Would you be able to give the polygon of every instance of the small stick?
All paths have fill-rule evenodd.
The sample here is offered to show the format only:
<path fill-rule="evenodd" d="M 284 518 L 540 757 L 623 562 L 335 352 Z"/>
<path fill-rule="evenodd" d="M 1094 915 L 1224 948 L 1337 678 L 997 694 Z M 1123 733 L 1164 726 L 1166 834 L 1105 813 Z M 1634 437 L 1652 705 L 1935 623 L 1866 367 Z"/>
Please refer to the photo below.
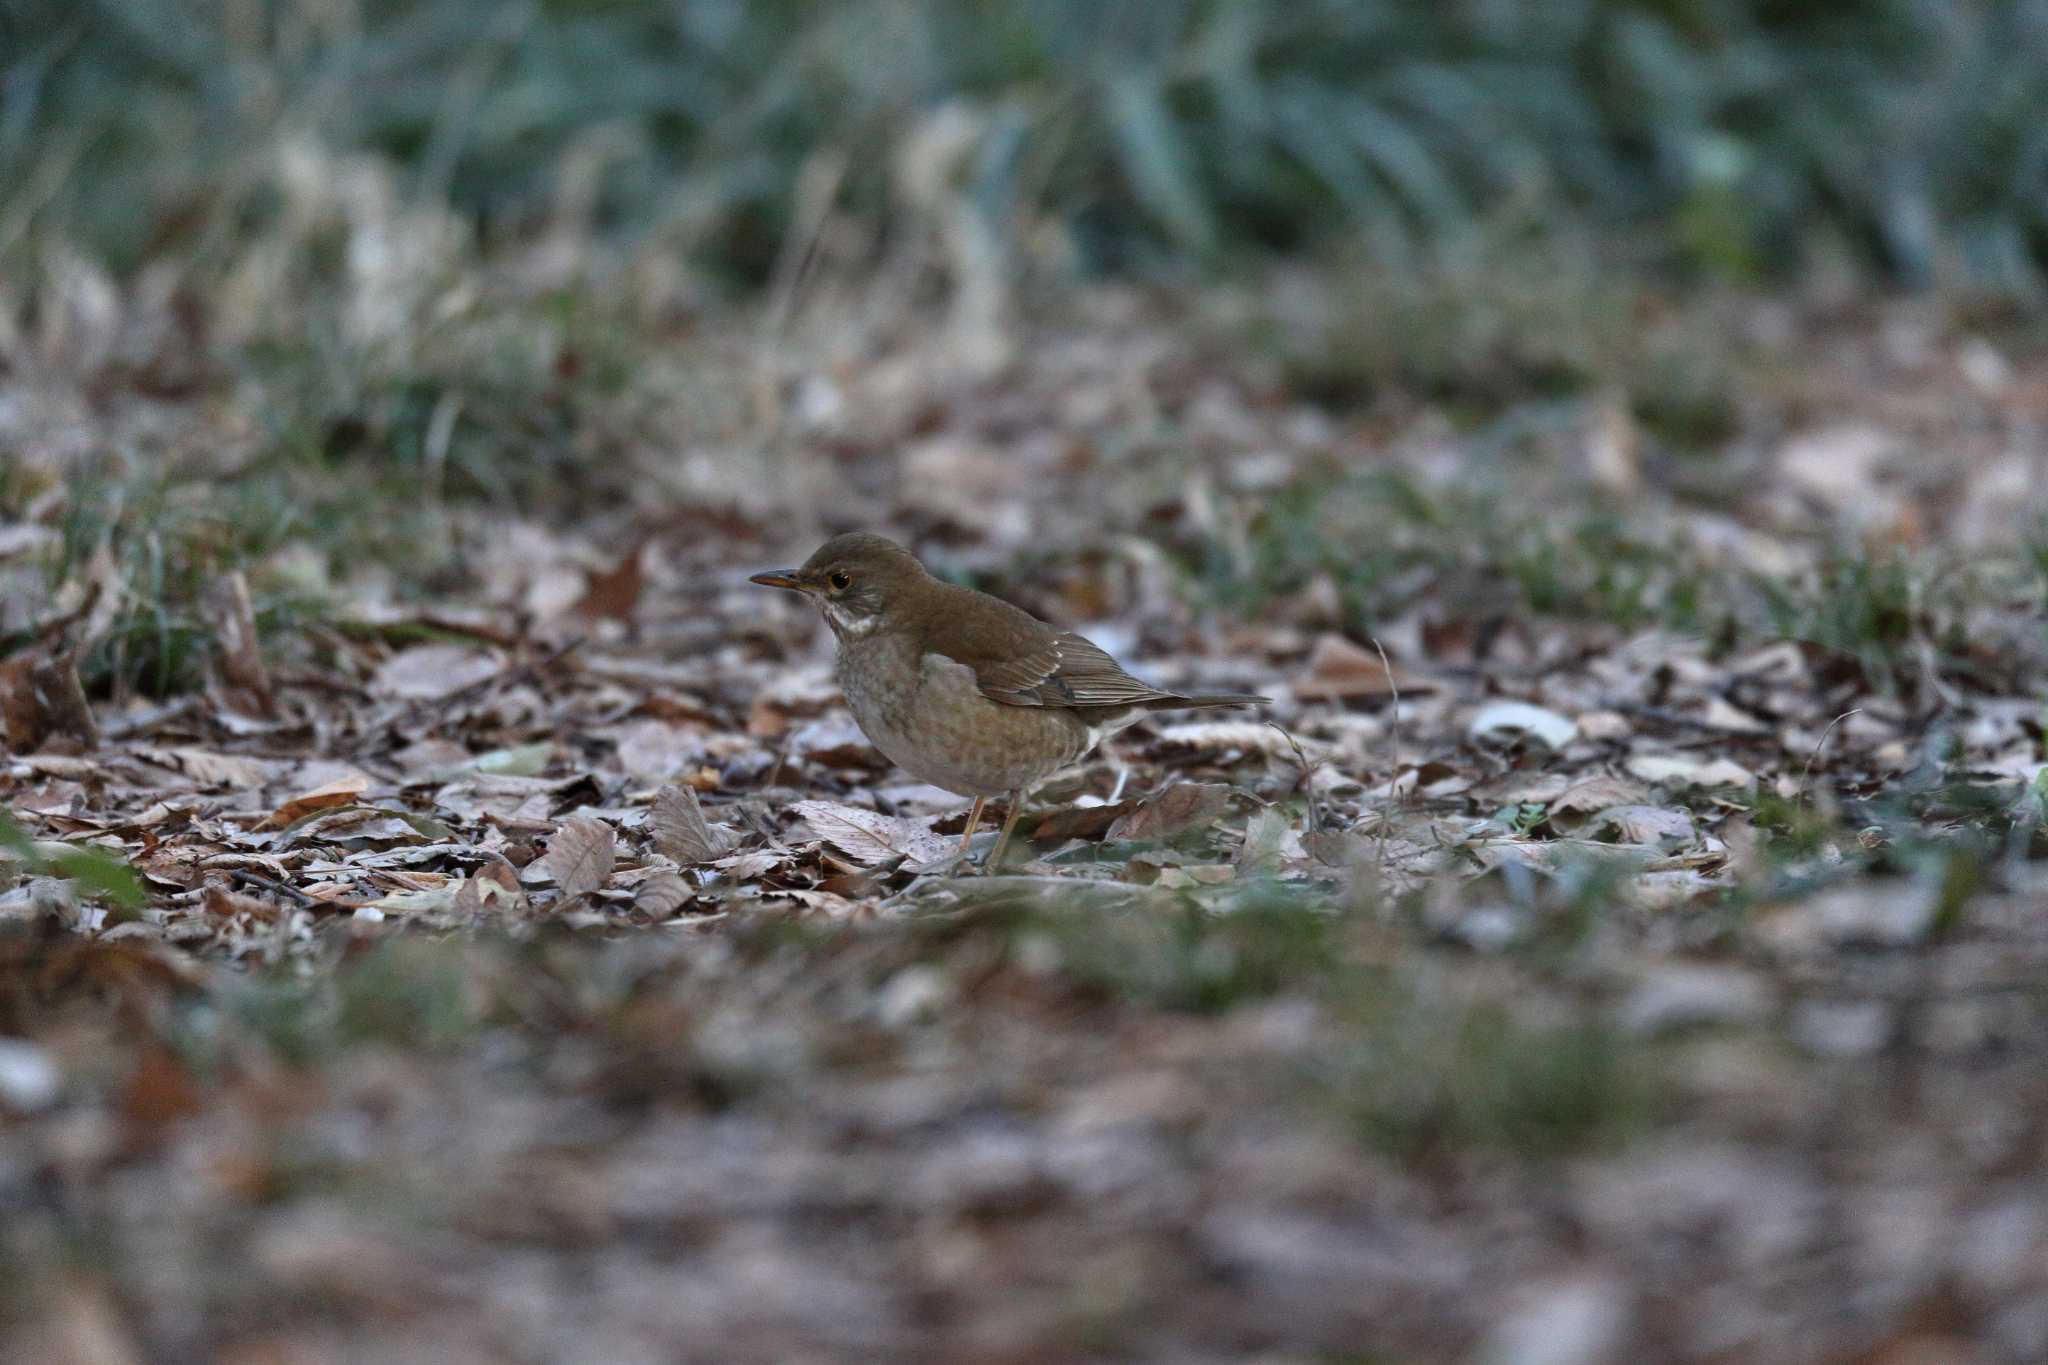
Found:
<path fill-rule="evenodd" d="M 1267 724 L 1278 731 L 1288 743 L 1301 769 L 1301 785 L 1308 802 L 1308 832 L 1313 833 L 1319 831 L 1321 825 L 1318 806 L 1312 779 L 1316 764 L 1311 763 L 1297 739 L 1284 727 L 1273 721 L 1268 720 Z"/>
<path fill-rule="evenodd" d="M 1862 708 L 1856 708 L 1835 717 L 1824 730 L 1809 756 L 1803 769 L 1800 786 L 1802 795 L 1810 797 L 1809 789 L 1811 772 L 1822 750 L 1833 731 L 1842 721 L 1861 713 Z"/>
<path fill-rule="evenodd" d="M 231 882 L 244 883 L 286 898 L 305 908 L 313 908 L 323 903 L 293 887 L 271 878 L 245 869 L 228 869 Z"/>
<path fill-rule="evenodd" d="M 1400 765 L 1399 717 L 1401 706 L 1400 693 L 1385 650 L 1375 635 L 1370 638 L 1381 661 L 1392 697 L 1392 708 L 1389 721 L 1389 748 L 1391 761 L 1389 783 L 1389 800 L 1400 801 L 1400 796 L 1394 784 L 1398 781 L 1398 769 Z M 1380 836 L 1377 855 L 1378 869 L 1383 876 L 1386 849 L 1392 820 L 1391 812 L 1382 809 Z"/>

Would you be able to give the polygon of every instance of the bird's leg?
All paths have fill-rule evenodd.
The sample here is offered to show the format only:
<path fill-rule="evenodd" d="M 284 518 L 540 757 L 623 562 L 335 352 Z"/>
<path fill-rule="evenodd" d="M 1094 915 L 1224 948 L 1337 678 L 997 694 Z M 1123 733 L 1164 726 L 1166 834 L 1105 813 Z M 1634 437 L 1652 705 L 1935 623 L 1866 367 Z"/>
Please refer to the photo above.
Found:
<path fill-rule="evenodd" d="M 1021 814 L 1024 802 L 1024 793 L 1021 788 L 1008 793 L 1007 798 L 1009 809 L 996 844 L 984 865 L 985 869 L 992 872 L 999 866 L 1015 826 Z"/>
<path fill-rule="evenodd" d="M 986 802 L 986 797 L 976 797 L 968 816 L 959 855 L 964 857 L 969 850 L 973 836 L 977 832 Z"/>
<path fill-rule="evenodd" d="M 1115 751 L 1111 745 L 1105 743 L 1102 750 L 1103 754 L 1115 773 L 1115 782 L 1112 790 L 1107 799 L 1107 804 L 1113 805 L 1119 802 L 1128 782 L 1131 772 L 1130 768 Z"/>

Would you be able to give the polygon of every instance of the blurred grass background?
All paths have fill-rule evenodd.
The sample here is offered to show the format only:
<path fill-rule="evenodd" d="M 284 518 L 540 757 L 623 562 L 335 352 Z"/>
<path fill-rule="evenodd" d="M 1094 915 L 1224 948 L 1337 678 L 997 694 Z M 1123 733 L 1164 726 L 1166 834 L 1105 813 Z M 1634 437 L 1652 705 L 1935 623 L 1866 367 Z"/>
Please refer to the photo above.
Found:
<path fill-rule="evenodd" d="M 1498 216 L 1643 234 L 1672 266 L 1742 280 L 1787 271 L 1825 252 L 1887 281 L 2037 292 L 2048 244 L 2048 12 L 2044 0 L 1463 0 L 1445 4 L 1354 0 L 515 0 L 10 0 L 0 7 L 0 182 L 12 187 L 0 225 L 0 264 L 14 274 L 38 241 L 63 240 L 126 273 L 171 250 L 202 256 L 289 207 L 287 148 L 308 143 L 388 161 L 409 199 L 451 205 L 484 242 L 538 231 L 571 212 L 622 238 L 671 238 L 719 280 L 741 289 L 770 278 L 808 160 L 828 148 L 845 158 L 845 197 L 886 220 L 891 169 L 923 138 L 949 141 L 974 206 L 998 231 L 1084 273 L 1204 263 L 1343 237 L 1383 259 Z"/>
<path fill-rule="evenodd" d="M 627 527 L 635 507 L 719 504 L 763 487 L 761 458 L 789 449 L 808 385 L 921 329 L 992 376 L 1030 345 L 1030 301 L 1081 280 L 1158 282 L 1163 317 L 1253 379 L 1337 413 L 1442 413 L 1481 467 L 1570 442 L 1585 422 L 1612 422 L 1686 496 L 1733 506 L 1754 477 L 1754 456 L 1811 405 L 1782 362 L 1801 323 L 1768 344 L 1733 300 L 1860 301 L 1921 288 L 2015 349 L 2038 342 L 2048 213 L 2048 0 L 1458 0 L 512 0 L 0 0 L 0 380 L 0 515 L 62 532 L 0 583 L 0 653 L 30 640 L 82 577 L 121 584 L 120 611 L 83 663 L 89 690 L 177 691 L 198 676 L 201 586 L 228 568 L 248 567 L 259 624 L 280 637 L 317 616 L 334 579 L 382 570 L 394 596 L 459 593 L 494 522 L 452 510 Z M 1241 610 L 1330 578 L 1346 628 L 1368 632 L 1426 585 L 1463 584 L 1537 614 L 1718 631 L 1733 617 L 1891 656 L 1929 636 L 1945 654 L 1969 604 L 1858 579 L 1870 620 L 1934 622 L 1890 635 L 1831 624 L 1832 579 L 1787 595 L 1735 590 L 1605 509 L 1481 489 L 1469 505 L 1345 470 L 1310 470 L 1279 496 L 1245 501 L 1245 548 L 1180 546 L 1188 570 Z M 915 424 L 900 414 L 833 438 L 888 447 Z M 821 295 L 839 308 L 801 338 L 803 308 Z"/>

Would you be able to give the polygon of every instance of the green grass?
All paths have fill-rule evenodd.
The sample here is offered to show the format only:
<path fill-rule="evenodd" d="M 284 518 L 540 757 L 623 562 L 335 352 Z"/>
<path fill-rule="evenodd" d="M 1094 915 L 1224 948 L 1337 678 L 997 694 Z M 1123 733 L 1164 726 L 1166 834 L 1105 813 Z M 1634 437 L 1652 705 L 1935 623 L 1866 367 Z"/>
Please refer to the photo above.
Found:
<path fill-rule="evenodd" d="M 888 169 L 949 102 L 969 134 L 946 181 L 1002 232 L 1054 220 L 1083 269 L 1348 237 L 1387 259 L 1512 207 L 1548 220 L 1651 223 L 1664 252 L 1689 269 L 1737 277 L 1796 264 L 1817 236 L 1834 239 L 1898 279 L 1960 275 L 2020 289 L 2037 281 L 2048 205 L 2039 194 L 2035 112 L 2048 100 L 2048 24 L 2038 0 L 1896 0 L 1792 6 L 1737 0 L 1603 0 L 1567 7 L 1304 4 L 1281 0 L 855 0 L 669 6 L 620 0 L 550 0 L 514 9 L 474 0 L 337 8 L 296 0 L 225 10 L 161 0 L 19 0 L 0 19 L 10 98 L 0 129 L 0 182 L 21 187 L 32 231 L 81 242 L 125 271 L 164 249 L 205 255 L 285 212 L 270 151 L 310 131 L 339 152 L 375 155 L 397 169 L 404 193 L 447 203 L 488 234 L 529 232 L 565 207 L 607 232 L 673 241 L 714 272 L 744 285 L 768 278 L 806 159 L 822 148 L 856 148 L 841 195 L 856 212 L 883 218 L 905 207 Z"/>
<path fill-rule="evenodd" d="M 1455 486 L 1425 487 L 1401 475 L 1316 472 L 1242 507 L 1245 535 L 1205 537 L 1169 547 L 1204 598 L 1248 618 L 1323 577 L 1336 587 L 1344 629 L 1363 640 L 1392 618 L 1431 600 L 1453 605 L 1455 617 L 1477 625 L 1495 621 L 1602 623 L 1628 630 L 1656 627 L 1706 637 L 1717 648 L 1788 638 L 1812 646 L 1823 682 L 1853 680 L 1884 695 L 1922 697 L 1929 670 L 1993 693 L 2012 693 L 2048 655 L 2048 632 L 2023 627 L 2011 640 L 1978 638 L 1987 612 L 2028 624 L 2048 610 L 2048 579 L 2037 571 L 2038 553 L 2025 548 L 1958 561 L 1938 549 L 1816 550 L 1813 568 L 1778 578 L 1710 558 L 1647 521 L 1609 512 L 1580 485 L 1560 480 L 1554 496 L 1532 492 L 1529 479 L 1558 476 L 1538 462 L 1479 462 L 1475 477 Z"/>
<path fill-rule="evenodd" d="M 117 911 L 134 912 L 147 903 L 148 896 L 138 875 L 126 860 L 100 848 L 33 840 L 5 810 L 0 812 L 0 860 L 0 870 L 24 876 L 46 876 L 70 881 L 80 896 L 106 904 Z"/>
<path fill-rule="evenodd" d="M 349 954 L 320 976 L 308 977 L 289 967 L 260 968 L 246 976 L 224 982 L 213 995 L 183 1007 L 171 1037 L 185 1062 L 208 1075 L 252 1041 L 290 1066 L 318 1068 L 354 1047 L 372 1044 L 430 1053 L 455 1050 L 484 1024 L 493 983 L 485 969 L 488 953 L 463 944 L 416 937 L 394 937 Z"/>
<path fill-rule="evenodd" d="M 42 560 L 43 576 L 53 605 L 61 589 L 97 590 L 110 619 L 80 661 L 81 680 L 94 695 L 131 691 L 163 696 L 200 685 L 213 630 L 204 606 L 207 588 L 229 571 L 250 567 L 252 604 L 260 637 L 285 636 L 319 614 L 319 593 L 308 585 L 259 571 L 265 558 L 302 539 L 327 534 L 279 481 L 257 474 L 216 484 L 191 481 L 147 467 L 99 462 L 85 466 L 64 484 L 54 523 L 62 538 Z M 29 502 L 26 483 L 18 500 L 0 494 L 0 517 L 22 514 Z M 0 638 L 0 654 L 28 640 Z"/>
<path fill-rule="evenodd" d="M 1602 1023 L 1584 1020 L 1540 1025 L 1519 1022 L 1502 1004 L 1428 1003 L 1396 991 L 1361 1008 L 1356 1049 L 1332 1071 L 1328 1089 L 1363 1141 L 1405 1159 L 1424 1162 L 1460 1151 L 1494 1151 L 1540 1160 L 1625 1142 L 1654 1122 L 1659 1102 L 1645 1046 L 1625 1040 Z"/>
<path fill-rule="evenodd" d="M 1237 908 L 1218 911 L 1190 903 L 1168 910 L 1145 908 L 1085 914 L 1054 913 L 1035 916 L 1021 932 L 1042 936 L 1056 948 L 1061 973 L 1084 989 L 1173 1010 L 1211 1014 L 1284 991 L 1318 990 L 1341 965 L 1339 933 L 1330 908 L 1309 904 L 1277 887 L 1257 890 Z"/>

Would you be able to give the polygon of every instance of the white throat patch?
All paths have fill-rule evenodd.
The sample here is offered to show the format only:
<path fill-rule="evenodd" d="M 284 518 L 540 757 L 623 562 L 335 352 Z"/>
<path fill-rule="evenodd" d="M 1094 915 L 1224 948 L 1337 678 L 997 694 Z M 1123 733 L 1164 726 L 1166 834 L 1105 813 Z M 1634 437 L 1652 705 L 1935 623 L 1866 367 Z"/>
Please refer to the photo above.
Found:
<path fill-rule="evenodd" d="M 879 615 L 857 615 L 847 611 L 835 602 L 823 601 L 821 606 L 828 622 L 837 633 L 852 638 L 861 638 L 872 632 L 880 623 Z"/>

